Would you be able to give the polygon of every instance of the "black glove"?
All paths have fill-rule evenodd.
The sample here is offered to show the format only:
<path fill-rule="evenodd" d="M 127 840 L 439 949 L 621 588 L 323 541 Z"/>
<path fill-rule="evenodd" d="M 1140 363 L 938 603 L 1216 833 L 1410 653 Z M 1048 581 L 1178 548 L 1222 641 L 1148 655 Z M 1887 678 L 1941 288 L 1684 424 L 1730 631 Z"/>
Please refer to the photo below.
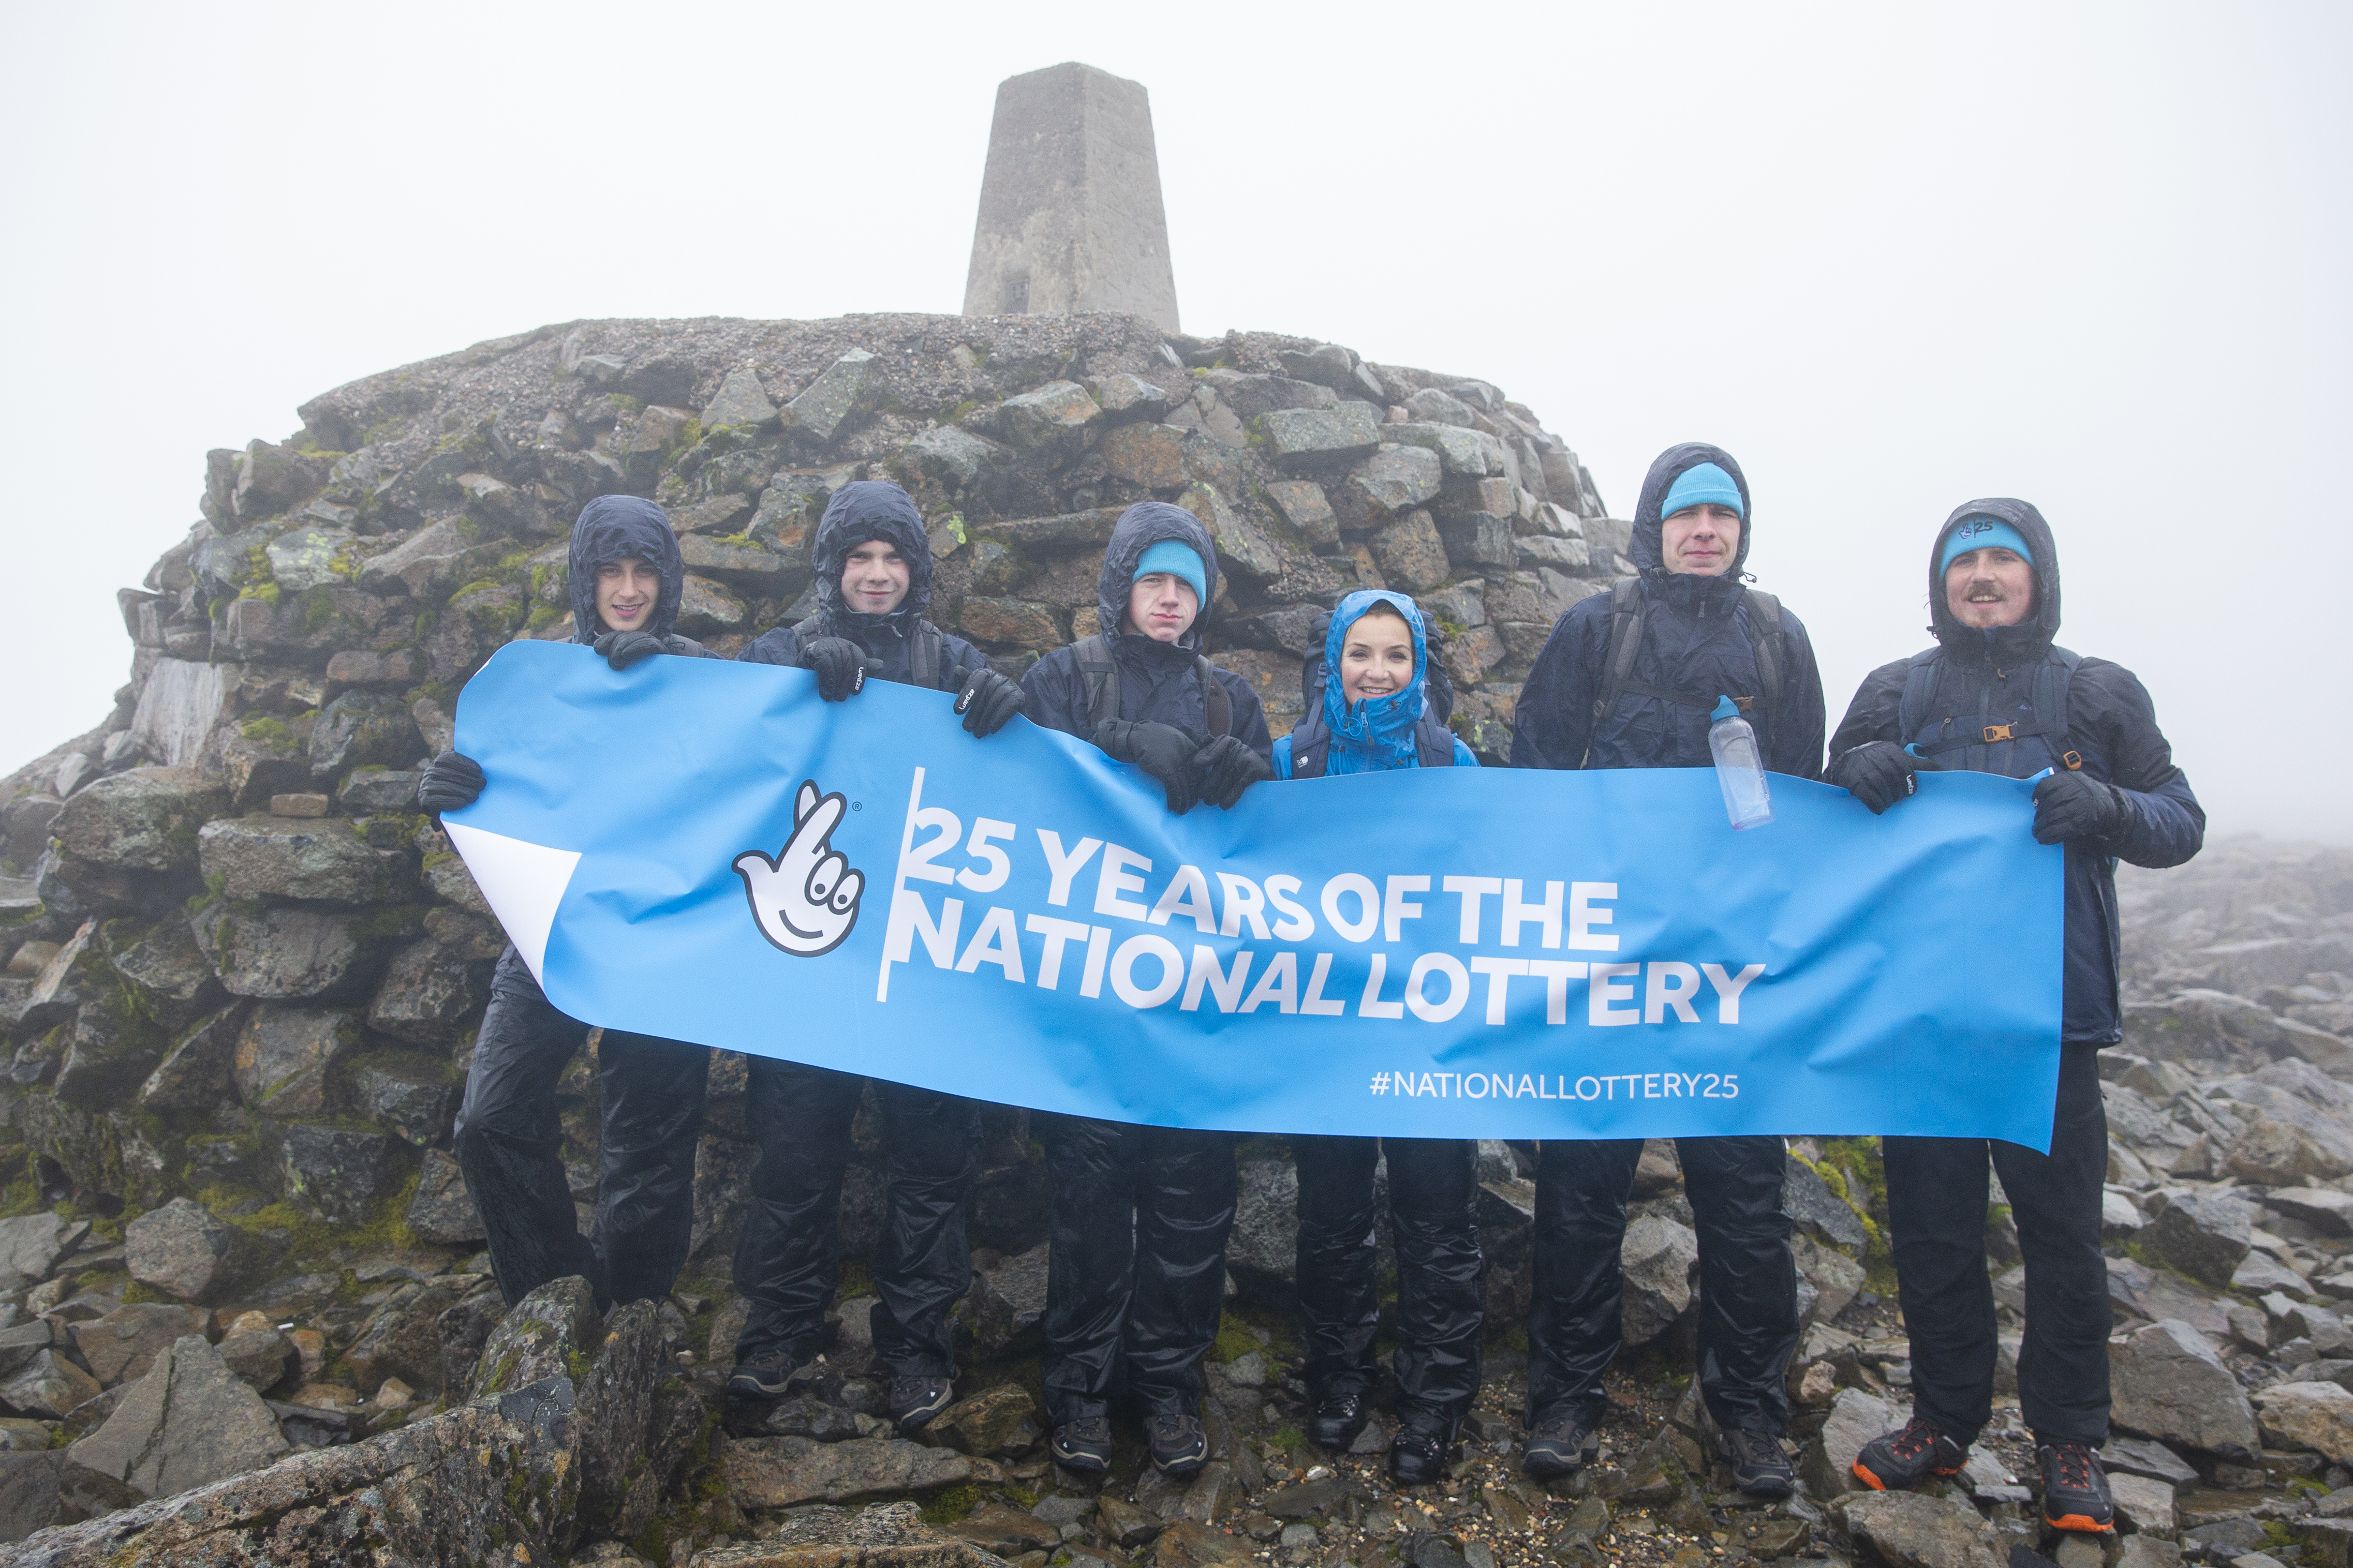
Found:
<path fill-rule="evenodd" d="M 420 809 L 437 815 L 472 805 L 486 785 L 485 774 L 477 762 L 453 750 L 445 750 L 434 758 L 419 776 L 416 793 Z"/>
<path fill-rule="evenodd" d="M 1875 816 L 1883 813 L 1894 801 L 1911 796 L 1916 790 L 1916 773 L 1923 764 L 1892 742 L 1871 742 L 1857 747 L 1835 758 L 1824 775 L 1826 782 L 1847 790 Z"/>
<path fill-rule="evenodd" d="M 1093 742 L 1113 759 L 1139 765 L 1164 785 L 1168 809 L 1178 816 L 1189 811 L 1198 799 L 1198 781 L 1194 761 L 1200 749 L 1184 731 L 1162 723 L 1105 720 L 1097 727 Z"/>
<path fill-rule="evenodd" d="M 857 644 L 843 637 L 818 637 L 801 646 L 799 666 L 817 674 L 821 700 L 839 702 L 862 691 L 865 671 L 863 652 Z"/>
<path fill-rule="evenodd" d="M 958 693 L 953 710 L 964 716 L 963 727 L 977 738 L 993 734 L 1024 709 L 1026 698 L 1018 684 L 986 666 L 960 672 L 953 689 Z"/>
<path fill-rule="evenodd" d="M 594 651 L 606 658 L 609 666 L 616 670 L 623 670 L 647 657 L 667 651 L 663 638 L 641 630 L 608 631 L 599 636 L 593 644 Z"/>
<path fill-rule="evenodd" d="M 2035 810 L 2032 833 L 2037 841 L 2045 845 L 2083 840 L 2111 840 L 2120 835 L 2129 818 L 2128 808 L 2119 791 L 2080 772 L 2056 772 L 2038 784 L 2033 793 Z"/>
<path fill-rule="evenodd" d="M 1201 777 L 1200 795 L 1225 809 L 1232 809 L 1250 784 L 1273 777 L 1271 766 L 1245 743 L 1229 734 L 1213 740 L 1197 753 L 1195 765 Z"/>

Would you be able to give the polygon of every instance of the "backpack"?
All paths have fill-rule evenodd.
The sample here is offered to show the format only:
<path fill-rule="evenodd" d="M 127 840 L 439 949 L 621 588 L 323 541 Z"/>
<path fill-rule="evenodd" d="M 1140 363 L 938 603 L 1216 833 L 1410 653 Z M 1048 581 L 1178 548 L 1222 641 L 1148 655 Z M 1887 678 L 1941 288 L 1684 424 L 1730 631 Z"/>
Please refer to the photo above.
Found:
<path fill-rule="evenodd" d="M 1941 671 L 1948 658 L 1941 646 L 1910 658 L 1899 708 L 1898 731 L 1907 752 L 1922 759 L 1968 752 L 1951 766 L 2024 779 L 2049 767 L 2080 771 L 2084 763 L 2080 752 L 2069 746 L 2068 695 L 2073 674 L 2082 657 L 2054 645 L 2036 673 L 2030 699 L 2007 714 L 1933 715 Z M 1999 754 L 1999 766 L 1995 746 L 2013 748 Z"/>
<path fill-rule="evenodd" d="M 1324 713 L 1324 697 L 1329 676 L 1324 649 L 1332 615 L 1324 610 L 1311 623 L 1311 645 L 1317 650 L 1303 665 L 1302 689 L 1306 710 L 1291 733 L 1292 778 L 1322 777 L 1327 765 L 1331 736 Z M 1451 684 L 1438 658 L 1442 637 L 1434 626 L 1425 624 L 1424 705 L 1414 731 L 1417 763 L 1425 769 L 1455 765 L 1455 739 L 1448 724 L 1454 698 Z"/>
<path fill-rule="evenodd" d="M 1086 688 L 1090 733 L 1107 720 L 1120 717 L 1122 679 L 1107 636 L 1098 633 L 1081 639 L 1073 647 L 1074 656 Z M 1232 699 L 1216 677 L 1214 666 L 1206 657 L 1195 655 L 1195 671 L 1202 694 L 1208 739 L 1214 740 L 1232 733 Z"/>
<path fill-rule="evenodd" d="M 1782 698 L 1787 639 L 1778 596 L 1754 588 L 1742 588 L 1742 602 L 1749 608 L 1752 653 L 1757 667 L 1760 690 L 1746 696 L 1725 693 L 1698 694 L 1675 691 L 1630 679 L 1630 669 L 1640 648 L 1646 605 L 1640 576 L 1620 578 L 1612 585 L 1610 631 L 1604 661 L 1602 684 L 1593 702 L 1592 716 L 1598 722 L 1621 695 L 1634 695 L 1712 711 L 1721 696 L 1729 696 L 1745 717 L 1759 708 L 1767 732 Z"/>

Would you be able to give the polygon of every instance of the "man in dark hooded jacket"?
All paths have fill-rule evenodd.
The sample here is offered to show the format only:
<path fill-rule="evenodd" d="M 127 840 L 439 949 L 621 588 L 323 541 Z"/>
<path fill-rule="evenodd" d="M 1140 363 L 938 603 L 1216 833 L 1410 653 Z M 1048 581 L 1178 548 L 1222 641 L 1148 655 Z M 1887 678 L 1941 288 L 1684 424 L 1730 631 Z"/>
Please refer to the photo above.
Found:
<path fill-rule="evenodd" d="M 1933 647 L 1867 676 L 1833 740 L 1828 777 L 1877 814 L 1913 794 L 1915 769 L 1938 766 L 2042 779 L 2033 791 L 2035 838 L 2065 845 L 2061 1068 L 2049 1153 L 1988 1140 L 1890 1137 L 1883 1142 L 1892 1243 L 1912 1352 L 1913 1415 L 1905 1426 L 1864 1446 L 1854 1474 L 1872 1488 L 1904 1488 L 1957 1471 L 1990 1409 L 1997 1329 L 1984 1249 L 1989 1153 L 2013 1214 L 2025 1262 L 2026 1323 L 2018 1368 L 2022 1413 L 2037 1440 L 2046 1521 L 2062 1531 L 2113 1531 L 2113 1503 L 2095 1452 L 2108 1437 L 2110 1308 L 2100 1226 L 2108 1144 L 2095 1052 L 2121 1039 L 2115 860 L 2156 868 L 2183 864 L 2201 847 L 2205 817 L 2156 721 L 2150 697 L 2128 669 L 2054 647 L 2062 604 L 2053 535 L 2035 507 L 2011 498 L 1972 500 L 1947 519 L 1929 553 Z"/>
<path fill-rule="evenodd" d="M 1824 708 L 1818 670 L 1803 626 L 1776 600 L 1741 584 L 1753 535 L 1753 506 L 1740 466 L 1719 447 L 1694 443 L 1672 447 L 1654 462 L 1644 481 L 1630 546 L 1641 574 L 1576 604 L 1556 624 L 1517 701 L 1513 765 L 1562 769 L 1710 767 L 1710 710 L 1731 696 L 1755 726 L 1769 769 L 1808 779 L 1820 777 Z M 1696 1226 L 1702 1276 L 1697 1370 L 1703 1396 L 1740 1490 L 1759 1496 L 1788 1495 L 1794 1475 L 1780 1441 L 1788 1417 L 1783 1377 L 1797 1338 L 1795 1273 L 1780 1198 L 1787 1154 L 1779 1136 L 1682 1138 L 1676 1144 Z M 1604 1401 L 1601 1375 L 1620 1347 L 1623 1279 L 1619 1255 L 1641 1140 L 1545 1141 L 1539 1164 L 1525 1468 L 1542 1478 L 1567 1474 L 1587 1462 Z"/>
<path fill-rule="evenodd" d="M 776 1399 L 812 1366 L 839 1275 L 838 1214 L 855 1113 L 868 1079 L 812 1066 L 755 1056 L 748 1061 L 747 1121 L 760 1144 L 749 1213 L 734 1266 L 734 1284 L 750 1305 L 728 1390 L 745 1398 Z M 978 737 L 992 733 L 1021 709 L 1021 692 L 966 641 L 939 630 L 927 618 L 933 561 L 919 511 L 903 489 L 884 481 L 847 483 L 829 500 L 812 543 L 818 610 L 797 626 L 772 629 L 746 647 L 738 658 L 813 670 L 826 700 L 854 698 L 870 677 L 956 693 L 965 728 Z M 871 1312 L 872 1344 L 891 1375 L 887 1410 L 902 1431 L 920 1429 L 952 1402 L 955 1370 L 947 1311 L 970 1286 L 965 1207 L 979 1155 L 979 1108 L 969 1100 L 874 1079 L 888 1169 L 888 1215 L 872 1269 L 879 1301 Z"/>
<path fill-rule="evenodd" d="M 1044 1375 L 1054 1459 L 1071 1469 L 1103 1474 L 1111 1458 L 1109 1404 L 1120 1382 L 1142 1403 L 1154 1465 L 1174 1478 L 1198 1472 L 1208 1455 L 1198 1412 L 1203 1386 L 1199 1366 L 1221 1321 L 1224 1254 L 1237 1200 L 1236 1134 L 1054 1116 L 1042 1129 L 1053 1185 Z M 1207 531 L 1188 511 L 1163 502 L 1130 506 L 1116 522 L 1099 582 L 1099 634 L 1046 656 L 1023 677 L 1029 717 L 1141 766 L 1163 784 L 1171 811 L 1182 814 L 1203 799 L 1231 806 L 1250 783 L 1269 777 L 1271 740 L 1261 704 L 1248 682 L 1201 657 L 1200 616 L 1216 594 L 1217 556 Z"/>
<path fill-rule="evenodd" d="M 509 1306 L 547 1281 L 578 1274 L 591 1281 L 600 1306 L 666 1297 L 686 1256 L 692 1221 L 692 1184 L 709 1053 L 702 1047 L 612 1030 L 603 1032 L 597 1053 L 601 1102 L 600 1182 L 591 1237 L 580 1237 L 560 1149 L 555 1083 L 591 1026 L 554 1008 L 515 946 L 509 944 L 495 966 L 490 1004 L 479 1031 L 452 1141 L 470 1194 L 483 1221 L 494 1273 Z M 715 658 L 674 630 L 685 574 L 669 520 L 656 504 L 635 497 L 607 495 L 585 506 L 572 531 L 568 575 L 576 643 L 590 644 L 617 669 L 654 654 Z M 449 750 L 434 759 L 418 783 L 419 805 L 436 814 L 470 805 L 484 786 L 483 770 L 469 757 Z"/>

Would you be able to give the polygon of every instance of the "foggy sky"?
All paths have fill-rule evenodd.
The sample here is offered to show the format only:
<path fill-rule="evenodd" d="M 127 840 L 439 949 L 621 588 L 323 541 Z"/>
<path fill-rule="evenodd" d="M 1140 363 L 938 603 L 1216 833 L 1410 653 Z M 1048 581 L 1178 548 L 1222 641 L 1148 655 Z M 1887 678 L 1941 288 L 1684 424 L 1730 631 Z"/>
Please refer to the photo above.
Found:
<path fill-rule="evenodd" d="M 1075 58 L 1150 89 L 1185 330 L 1267 329 L 1344 342 L 1367 358 L 1482 376 L 1531 406 L 1584 458 L 1614 516 L 1629 516 L 1648 460 L 1677 440 L 1714 440 L 1740 458 L 1755 490 L 1753 571 L 1807 621 L 1835 718 L 1867 669 L 1926 646 L 1925 552 L 1947 511 L 1979 494 L 2032 500 L 2056 531 L 2065 579 L 2065 645 L 2137 670 L 2217 831 L 2348 840 L 2348 637 L 2338 599 L 2348 417 L 2348 10 L 2340 5 L 1265 7 L 1198 4 L 1179 9 L 565 5 L 12 7 L 0 20 L 0 306 L 6 326 L 0 423 L 13 624 L 0 689 L 0 771 L 99 722 L 132 658 L 112 599 L 195 521 L 206 449 L 289 435 L 295 405 L 345 381 L 544 323 L 586 317 L 811 316 L 959 309 L 997 81 Z"/>

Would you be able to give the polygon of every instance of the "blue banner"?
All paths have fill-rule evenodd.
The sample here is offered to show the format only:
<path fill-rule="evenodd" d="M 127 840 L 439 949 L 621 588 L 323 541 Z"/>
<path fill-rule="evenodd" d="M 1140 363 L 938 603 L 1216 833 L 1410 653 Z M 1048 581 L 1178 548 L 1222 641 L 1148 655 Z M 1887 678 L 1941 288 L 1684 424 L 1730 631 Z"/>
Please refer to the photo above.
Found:
<path fill-rule="evenodd" d="M 1512 1138 L 1883 1133 L 1992 1137 L 2047 1149 L 2060 1057 L 2063 852 L 2033 843 L 2027 784 L 1978 773 L 1923 775 L 1918 796 L 1875 818 L 1840 789 L 1776 775 L 1772 825 L 1736 833 L 1709 771 L 1419 770 L 1255 785 L 1234 810 L 1168 815 L 1157 783 L 1083 743 L 1019 719 L 984 742 L 962 731 L 944 695 L 879 682 L 834 705 L 798 669 L 659 657 L 617 674 L 584 647 L 522 642 L 501 649 L 462 693 L 457 742 L 491 779 L 478 803 L 444 819 L 455 844 L 557 1007 L 595 1024 L 913 1083 L 977 1099 L 1127 1121 L 1267 1131 Z"/>

